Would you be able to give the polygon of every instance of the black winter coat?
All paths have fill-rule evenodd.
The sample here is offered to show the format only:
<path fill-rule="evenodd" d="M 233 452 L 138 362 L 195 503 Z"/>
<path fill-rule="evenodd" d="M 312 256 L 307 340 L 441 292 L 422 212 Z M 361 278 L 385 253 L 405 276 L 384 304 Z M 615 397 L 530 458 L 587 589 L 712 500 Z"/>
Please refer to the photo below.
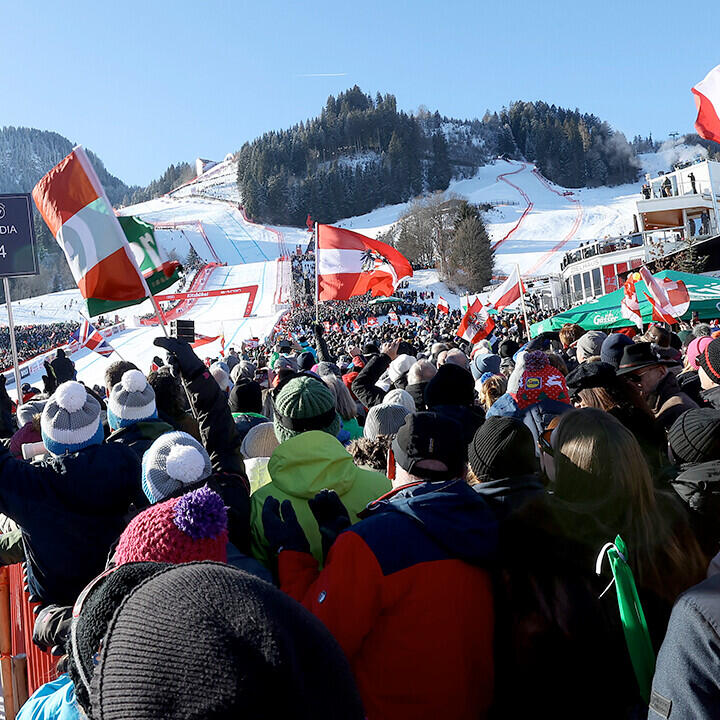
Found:
<path fill-rule="evenodd" d="M 84 586 L 104 569 L 109 547 L 125 528 L 126 516 L 140 485 L 141 463 L 130 449 L 119 444 L 91 446 L 80 451 L 35 464 L 16 459 L 4 448 L 0 447 L 0 510 L 21 525 L 26 557 L 29 563 L 28 576 L 31 593 L 46 603 L 72 605 Z"/>
<path fill-rule="evenodd" d="M 388 368 L 391 362 L 391 358 L 386 353 L 382 353 L 372 357 L 366 364 L 352 383 L 352 391 L 358 399 L 365 407 L 370 408 L 376 405 L 381 404 L 387 392 L 375 384 Z"/>

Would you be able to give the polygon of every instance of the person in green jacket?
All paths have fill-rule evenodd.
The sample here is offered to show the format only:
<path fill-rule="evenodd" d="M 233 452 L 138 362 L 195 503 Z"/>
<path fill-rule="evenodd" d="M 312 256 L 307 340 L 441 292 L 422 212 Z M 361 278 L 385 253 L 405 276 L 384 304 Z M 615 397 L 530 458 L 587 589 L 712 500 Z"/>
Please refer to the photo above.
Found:
<path fill-rule="evenodd" d="M 335 409 L 334 395 L 322 381 L 309 376 L 292 378 L 283 386 L 275 400 L 274 419 L 275 433 L 280 443 L 271 456 L 268 466 L 271 482 L 259 488 L 251 495 L 251 551 L 257 559 L 271 569 L 275 561 L 275 555 L 265 537 L 261 513 L 266 499 L 271 496 L 280 501 L 289 500 L 308 539 L 312 554 L 320 564 L 323 560 L 322 543 L 317 523 L 307 503 L 322 489 L 332 489 L 338 494 L 354 523 L 365 506 L 391 489 L 391 483 L 383 474 L 359 468 L 336 437 L 340 429 L 340 418 Z"/>

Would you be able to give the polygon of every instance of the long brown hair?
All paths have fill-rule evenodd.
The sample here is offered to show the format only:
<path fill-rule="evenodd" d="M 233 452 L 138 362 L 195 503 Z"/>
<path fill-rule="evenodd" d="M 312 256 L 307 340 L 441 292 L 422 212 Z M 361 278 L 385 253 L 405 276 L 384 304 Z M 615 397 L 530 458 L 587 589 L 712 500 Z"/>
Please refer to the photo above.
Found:
<path fill-rule="evenodd" d="M 561 508 L 568 511 L 567 516 L 579 540 L 596 543 L 599 551 L 604 542 L 613 541 L 619 533 L 628 547 L 630 564 L 639 585 L 672 602 L 678 594 L 704 577 L 707 561 L 690 529 L 681 507 L 671 494 L 655 490 L 646 460 L 634 435 L 609 413 L 593 408 L 584 408 L 563 414 L 553 439 L 555 467 L 554 494 Z"/>

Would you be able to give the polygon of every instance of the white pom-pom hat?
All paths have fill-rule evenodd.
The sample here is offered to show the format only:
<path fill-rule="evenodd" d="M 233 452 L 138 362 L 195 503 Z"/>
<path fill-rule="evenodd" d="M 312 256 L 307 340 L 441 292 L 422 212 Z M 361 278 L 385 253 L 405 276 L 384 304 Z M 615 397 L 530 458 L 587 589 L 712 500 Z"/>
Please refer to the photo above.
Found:
<path fill-rule="evenodd" d="M 115 384 L 111 391 L 107 404 L 108 410 L 108 423 L 113 430 L 131 425 L 140 421 L 152 419 L 157 417 L 155 394 L 153 389 L 148 383 L 144 375 L 139 370 L 133 369 L 125 372 L 119 382 Z"/>
<path fill-rule="evenodd" d="M 188 486 L 196 485 L 211 475 L 212 469 L 210 458 L 204 447 L 189 434 L 179 431 L 173 431 L 162 435 L 156 439 L 143 456 L 142 465 L 142 485 L 144 493 L 152 503 L 161 502 L 181 492 Z"/>
<path fill-rule="evenodd" d="M 69 381 L 60 385 L 53 396 L 46 403 L 41 416 L 41 432 L 45 446 L 53 455 L 60 455 L 71 452 L 76 452 L 92 444 L 100 444 L 103 439 L 103 431 L 100 419 L 100 404 L 93 396 L 88 394 L 85 387 L 81 383 L 74 381 Z"/>

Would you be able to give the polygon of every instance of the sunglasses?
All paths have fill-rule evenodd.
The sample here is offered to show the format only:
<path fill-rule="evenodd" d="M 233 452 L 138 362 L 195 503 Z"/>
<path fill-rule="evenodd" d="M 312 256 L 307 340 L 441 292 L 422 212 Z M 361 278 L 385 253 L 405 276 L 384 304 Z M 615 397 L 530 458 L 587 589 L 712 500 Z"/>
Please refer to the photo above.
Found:
<path fill-rule="evenodd" d="M 553 456 L 555 451 L 551 444 L 551 439 L 553 428 L 548 428 L 542 432 L 539 438 L 538 443 L 540 449 L 548 455 Z"/>

